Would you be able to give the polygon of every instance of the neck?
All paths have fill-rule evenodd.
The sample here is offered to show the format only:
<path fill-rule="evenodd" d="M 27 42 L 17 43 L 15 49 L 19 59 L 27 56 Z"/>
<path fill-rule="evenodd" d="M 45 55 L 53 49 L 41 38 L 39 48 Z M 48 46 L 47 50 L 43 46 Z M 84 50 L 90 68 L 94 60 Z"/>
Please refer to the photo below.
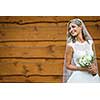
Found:
<path fill-rule="evenodd" d="M 82 36 L 82 33 L 80 33 L 76 38 L 76 40 L 80 42 L 84 42 L 85 41 Z"/>

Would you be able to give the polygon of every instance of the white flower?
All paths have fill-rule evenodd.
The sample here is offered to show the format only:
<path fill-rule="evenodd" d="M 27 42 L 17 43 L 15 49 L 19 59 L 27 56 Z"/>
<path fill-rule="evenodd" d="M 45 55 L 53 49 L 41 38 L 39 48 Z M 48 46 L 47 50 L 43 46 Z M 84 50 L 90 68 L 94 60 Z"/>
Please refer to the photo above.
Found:
<path fill-rule="evenodd" d="M 78 63 L 79 63 L 81 67 L 87 67 L 91 65 L 93 61 L 93 56 L 89 55 L 85 55 L 83 56 L 78 59 Z"/>

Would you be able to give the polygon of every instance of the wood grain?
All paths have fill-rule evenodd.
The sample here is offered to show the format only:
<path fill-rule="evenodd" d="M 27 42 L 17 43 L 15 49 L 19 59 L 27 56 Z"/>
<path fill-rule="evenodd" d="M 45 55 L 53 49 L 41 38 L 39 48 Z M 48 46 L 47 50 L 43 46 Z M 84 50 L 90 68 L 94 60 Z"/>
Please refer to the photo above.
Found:
<path fill-rule="evenodd" d="M 18 76 L 3 76 L 1 77 L 0 75 L 0 83 L 62 83 L 62 76 L 56 76 L 58 75 L 52 76 L 53 75 L 49 76 L 45 76 L 47 75 L 43 76 L 42 75 L 40 76 L 34 76 L 36 75 L 28 77 L 20 76 L 16 75 Z"/>
<path fill-rule="evenodd" d="M 52 23 L 40 23 L 36 24 L 27 24 L 23 25 L 9 24 L 0 24 L 0 41 L 38 41 L 43 40 L 41 41 L 48 40 L 53 40 L 51 41 L 58 40 L 66 40 L 66 37 L 67 27 L 66 23 L 58 23 L 60 24 Z M 99 35 L 100 29 L 100 22 L 96 23 L 97 22 L 87 22 L 86 25 L 88 29 L 88 30 L 93 38 L 96 39 L 100 39 Z"/>
<path fill-rule="evenodd" d="M 14 22 L 18 24 L 28 23 L 33 22 L 40 22 L 38 23 L 43 22 L 41 23 L 46 22 L 57 22 L 61 21 L 59 22 L 68 21 L 74 18 L 79 18 L 85 21 L 98 21 L 99 20 L 100 22 L 100 17 L 98 16 L 0 16 L 0 20 L 1 24 L 3 22 L 11 23 L 10 22 L 14 23 Z"/>
<path fill-rule="evenodd" d="M 15 58 L 13 57 L 18 58 L 62 58 L 64 57 L 66 42 L 64 41 L 57 41 L 59 42 L 55 41 L 57 42 L 6 42 L 0 43 L 0 58 L 4 58 L 5 56 L 5 58 L 9 57 L 10 59 L 10 57 Z M 95 40 L 95 46 L 96 50 L 97 58 L 100 58 L 100 54 L 99 49 L 100 51 L 100 45 L 98 40 Z"/>
<path fill-rule="evenodd" d="M 33 75 L 62 75 L 63 71 L 63 61 L 64 63 L 63 59 L 47 59 L 49 60 L 45 59 L 28 59 L 30 60 L 26 59 L 0 59 L 0 73 L 1 77 L 3 75 L 25 75 L 27 77 Z M 100 59 L 96 60 L 98 61 L 98 68 L 100 71 Z"/>
<path fill-rule="evenodd" d="M 27 76 L 34 75 L 62 75 L 63 67 L 63 60 L 55 59 L 54 60 L 50 59 L 51 60 L 47 59 L 49 60 L 45 59 L 30 59 L 32 60 L 24 59 L 25 60 L 17 59 L 18 60 L 14 59 L 10 60 L 11 59 L 0 59 L 0 75 L 23 75 Z"/>

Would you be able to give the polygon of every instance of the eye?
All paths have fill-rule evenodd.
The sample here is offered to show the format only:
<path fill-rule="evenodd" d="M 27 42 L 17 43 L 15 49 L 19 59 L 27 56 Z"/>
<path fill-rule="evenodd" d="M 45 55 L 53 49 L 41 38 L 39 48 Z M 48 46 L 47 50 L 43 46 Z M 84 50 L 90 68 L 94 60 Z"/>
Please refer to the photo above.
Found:
<path fill-rule="evenodd" d="M 68 32 L 71 28 L 70 26 L 68 29 Z"/>
<path fill-rule="evenodd" d="M 72 25 L 72 28 L 75 28 L 77 26 Z"/>

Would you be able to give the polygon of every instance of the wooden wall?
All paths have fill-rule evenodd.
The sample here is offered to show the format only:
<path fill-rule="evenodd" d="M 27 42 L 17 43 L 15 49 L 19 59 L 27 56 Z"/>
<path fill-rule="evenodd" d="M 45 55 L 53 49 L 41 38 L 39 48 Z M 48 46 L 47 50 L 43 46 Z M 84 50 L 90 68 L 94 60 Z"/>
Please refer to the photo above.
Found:
<path fill-rule="evenodd" d="M 62 82 L 63 64 L 65 48 L 66 34 L 66 27 L 67 23 L 70 19 L 75 18 L 77 17 L 83 19 L 85 23 L 95 42 L 96 47 L 97 57 L 99 68 L 100 71 L 100 23 L 100 17 L 98 16 L 93 17 L 93 16 L 44 16 L 36 16 L 32 17 L 26 16 L 0 16 L 0 82 L 50 82 Z"/>

